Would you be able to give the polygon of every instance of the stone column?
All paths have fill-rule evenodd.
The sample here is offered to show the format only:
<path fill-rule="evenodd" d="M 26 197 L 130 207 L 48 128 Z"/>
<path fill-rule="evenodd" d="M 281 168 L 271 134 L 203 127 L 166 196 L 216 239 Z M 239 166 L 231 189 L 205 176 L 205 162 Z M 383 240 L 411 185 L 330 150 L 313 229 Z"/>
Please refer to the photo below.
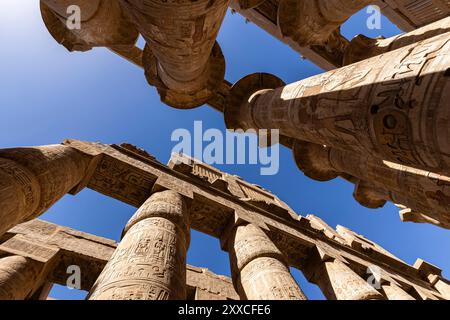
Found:
<path fill-rule="evenodd" d="M 154 194 L 147 200 L 130 220 L 125 228 L 123 238 L 110 260 L 94 285 L 89 296 L 90 300 L 181 300 L 186 298 L 186 254 L 189 243 L 189 223 L 187 206 L 182 196 L 174 191 L 163 191 Z"/>
<path fill-rule="evenodd" d="M 347 47 L 345 51 L 343 65 L 348 65 L 354 63 L 382 54 L 422 41 L 437 35 L 450 32 L 450 17 L 448 17 L 427 25 L 421 28 L 413 30 L 413 31 L 392 37 L 387 39 L 383 38 L 369 38 L 363 35 L 360 35 L 354 38 Z"/>
<path fill-rule="evenodd" d="M 383 206 L 387 200 L 396 204 L 400 204 L 417 212 L 422 212 L 434 220 L 442 222 L 442 227 L 446 226 L 446 222 L 450 217 L 448 213 L 450 209 L 450 192 L 447 187 L 450 182 L 449 177 L 422 170 L 416 169 L 391 162 L 378 160 L 366 155 L 358 154 L 307 142 L 296 141 L 292 147 L 295 160 L 299 168 L 308 176 L 316 180 L 323 181 L 330 180 L 339 176 L 345 176 L 349 175 L 355 178 L 355 199 L 361 204 L 370 208 L 375 208 Z"/>
<path fill-rule="evenodd" d="M 9 256 L 0 258 L 0 300 L 22 300 L 26 298 L 30 295 L 40 279 L 40 275 L 42 271 L 42 264 L 36 261 L 20 256 Z"/>
<path fill-rule="evenodd" d="M 184 109 L 198 107 L 205 103 L 212 98 L 224 79 L 225 67 L 225 61 L 219 45 L 215 41 L 222 22 L 225 16 L 230 0 L 220 0 L 212 1 L 208 0 L 188 1 L 184 0 L 175 2 L 158 0 L 120 0 L 123 6 L 129 14 L 147 43 L 144 54 L 144 64 L 147 79 L 151 85 L 156 86 L 161 96 L 162 101 L 171 106 Z"/>
<path fill-rule="evenodd" d="M 413 267 L 416 268 L 421 276 L 427 281 L 446 299 L 450 300 L 450 281 L 442 277 L 442 270 L 435 266 L 421 259 L 417 259 Z"/>
<path fill-rule="evenodd" d="M 450 177 L 450 142 L 448 128 L 450 117 L 450 73 L 449 69 L 450 61 L 450 33 L 446 33 L 400 49 L 354 64 L 275 89 L 266 85 L 274 83 L 273 76 L 266 74 L 255 74 L 244 78 L 233 86 L 225 110 L 225 117 L 228 129 L 280 129 L 280 135 L 361 154 L 368 154 L 376 158 L 444 175 Z M 247 87 L 250 82 L 253 86 Z"/>
<path fill-rule="evenodd" d="M 324 262 L 322 259 L 308 261 L 309 264 L 306 270 L 303 270 L 308 280 L 318 285 L 327 299 L 332 300 L 382 300 L 383 296 L 343 262 L 336 258 L 326 257 Z"/>
<path fill-rule="evenodd" d="M 409 294 L 401 288 L 395 284 L 391 282 L 389 283 L 385 283 L 381 285 L 381 288 L 384 294 L 387 298 L 389 300 L 417 300 L 414 298 Z"/>
<path fill-rule="evenodd" d="M 290 38 L 302 46 L 326 44 L 333 32 L 337 31 L 342 24 L 354 14 L 361 10 L 373 2 L 373 0 L 280 0 L 278 8 L 278 25 L 283 36 Z"/>
<path fill-rule="evenodd" d="M 69 147 L 62 145 L 53 145 L 49 146 L 25 148 L 6 149 L 0 150 L 0 202 L 2 209 L 0 213 L 0 235 L 18 224 L 35 218 L 43 213 L 62 197 L 80 183 L 85 175 L 89 161 L 88 157 Z"/>
<path fill-rule="evenodd" d="M 70 51 L 86 51 L 96 47 L 129 48 L 134 46 L 138 38 L 139 34 L 133 24 L 125 17 L 118 0 L 41 0 L 41 14 L 44 22 L 49 32 L 56 41 L 65 47 Z M 74 11 L 72 9 L 74 5 L 78 7 L 81 18 L 80 23 L 80 28 L 68 29 L 68 23 L 73 22 Z"/>
<path fill-rule="evenodd" d="M 434 284 L 434 287 L 445 299 L 450 300 L 450 281 L 446 280 L 442 279 L 444 278 L 439 277 Z"/>
<path fill-rule="evenodd" d="M 234 229 L 227 240 L 228 250 L 230 255 L 233 283 L 241 299 L 246 300 L 306 300 L 305 296 L 290 273 L 284 257 L 280 251 L 262 230 L 254 225 L 249 224 L 239 226 Z"/>

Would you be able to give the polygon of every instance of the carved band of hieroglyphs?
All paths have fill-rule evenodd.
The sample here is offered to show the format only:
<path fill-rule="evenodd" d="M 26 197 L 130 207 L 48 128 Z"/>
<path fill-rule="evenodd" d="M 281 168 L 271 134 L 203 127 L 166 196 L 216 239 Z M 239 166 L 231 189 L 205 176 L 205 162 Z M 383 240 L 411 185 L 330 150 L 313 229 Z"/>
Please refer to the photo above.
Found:
<path fill-rule="evenodd" d="M 7 149 L 0 150 L 0 177 L 0 199 L 3 210 L 1 211 L 0 234 L 17 224 L 34 218 L 43 213 L 62 197 L 76 186 L 84 176 L 90 159 L 72 148 L 61 145 L 52 145 L 40 147 Z"/>
<path fill-rule="evenodd" d="M 318 285 L 325 296 L 331 300 L 374 300 L 385 299 L 381 294 L 343 262 L 338 259 L 331 258 L 324 261 L 320 259 L 308 266 L 307 278 Z"/>

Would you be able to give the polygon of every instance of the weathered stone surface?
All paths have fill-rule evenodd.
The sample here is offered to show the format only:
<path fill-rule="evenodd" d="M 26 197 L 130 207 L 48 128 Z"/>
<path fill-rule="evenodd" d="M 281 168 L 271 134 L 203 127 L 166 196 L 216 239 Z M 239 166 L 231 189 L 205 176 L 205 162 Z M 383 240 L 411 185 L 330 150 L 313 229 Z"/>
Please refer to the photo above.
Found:
<path fill-rule="evenodd" d="M 61 1 L 49 0 L 41 0 L 41 14 L 44 22 L 49 32 L 56 41 L 65 47 L 70 51 L 86 51 L 96 47 L 109 47 L 121 49 L 133 47 L 138 39 L 138 32 L 131 22 L 125 17 L 118 0 L 65 0 Z M 69 28 L 67 23 L 69 16 L 74 13 L 67 10 L 73 5 L 80 7 L 81 19 L 81 28 Z"/>
<path fill-rule="evenodd" d="M 68 278 L 67 267 L 76 264 L 82 269 L 81 288 L 91 291 L 91 299 L 153 298 L 224 299 L 237 299 L 236 294 L 228 279 L 215 276 L 203 270 L 190 270 L 186 281 L 185 256 L 188 243 L 189 227 L 221 239 L 223 249 L 229 250 L 234 284 L 241 298 L 256 299 L 306 299 L 289 271 L 289 267 L 296 267 L 307 275 L 310 271 L 312 252 L 321 247 L 320 270 L 332 276 L 330 281 L 321 284 L 326 294 L 334 299 L 360 299 L 385 297 L 391 299 L 444 299 L 447 293 L 447 279 L 427 276 L 424 267 L 411 267 L 375 243 L 342 226 L 333 229 L 317 217 L 309 215 L 305 218 L 297 215 L 290 207 L 268 191 L 185 156 L 174 155 L 166 167 L 145 151 L 127 144 L 113 146 L 70 140 L 61 147 L 90 160 L 85 175 L 72 192 L 86 186 L 140 208 L 125 227 L 123 240 L 116 251 L 116 242 L 37 220 L 16 226 L 0 238 L 0 254 L 21 256 L 43 264 L 43 279 L 31 289 L 29 298 L 36 299 L 44 283 L 53 282 L 65 285 Z M 360 277 L 375 265 L 384 269 L 380 279 L 382 286 L 376 292 Z M 358 294 L 345 292 L 354 285 Z M 352 279 L 351 285 L 344 285 L 348 279 Z M 333 261 L 346 261 L 343 265 Z"/>
<path fill-rule="evenodd" d="M 92 289 L 89 298 L 93 300 L 173 300 L 186 299 L 186 254 L 189 243 L 189 224 L 186 204 L 180 195 L 172 191 L 163 191 L 152 195 L 135 214 L 126 226 L 124 237 Z"/>
<path fill-rule="evenodd" d="M 380 286 L 384 294 L 387 298 L 389 300 L 416 300 L 409 294 L 395 284 L 391 283 L 387 284 L 384 284 Z"/>
<path fill-rule="evenodd" d="M 0 258 L 0 300 L 22 300 L 32 293 L 32 289 L 40 279 L 39 277 L 42 270 L 42 265 L 38 262 L 31 259 L 20 256 L 8 256 L 6 257 Z"/>
<path fill-rule="evenodd" d="M 15 225 L 32 219 L 43 213 L 62 197 L 76 187 L 84 178 L 90 159 L 73 149 L 62 145 L 54 145 L 41 147 L 6 149 L 0 150 L 0 201 L 2 205 L 0 212 L 0 235 Z"/>
<path fill-rule="evenodd" d="M 290 273 L 282 253 L 272 242 L 262 230 L 251 224 L 238 226 L 235 229 L 227 240 L 230 254 L 230 262 L 232 270 L 234 284 L 237 291 L 242 299 L 257 300 L 306 300 L 305 296 Z"/>
<path fill-rule="evenodd" d="M 342 261 L 338 258 L 331 257 L 326 254 L 316 259 L 309 260 L 305 275 L 307 276 L 309 280 L 318 285 L 325 296 L 331 300 L 376 300 L 383 299 L 383 296 Z"/>
<path fill-rule="evenodd" d="M 207 102 L 215 93 L 223 80 L 225 69 L 225 62 L 219 46 L 215 44 L 215 40 L 228 6 L 229 0 L 212 1 L 207 0 L 197 1 L 180 1 L 173 3 L 158 0 L 134 1 L 121 1 L 122 5 L 131 17 L 138 29 L 145 39 L 147 44 L 144 54 L 144 65 L 148 82 L 157 87 L 163 101 L 176 108 L 191 108 L 199 106 Z"/>
<path fill-rule="evenodd" d="M 332 34 L 337 31 L 344 22 L 353 15 L 371 3 L 373 0 L 360 0 L 358 1 L 350 0 L 279 0 L 278 9 L 278 23 L 282 36 L 290 38 L 303 47 L 310 45 L 326 44 Z"/>
<path fill-rule="evenodd" d="M 399 164 L 388 161 L 383 161 L 373 158 L 369 155 L 360 155 L 355 153 L 306 142 L 296 141 L 293 146 L 294 157 L 298 166 L 307 176 L 320 181 L 330 180 L 340 176 L 345 177 L 349 175 L 354 178 L 355 188 L 354 198 L 361 204 L 370 208 L 383 207 L 387 200 L 402 206 L 401 211 L 403 220 L 432 223 L 444 228 L 450 228 L 450 216 L 448 215 L 450 203 L 450 194 L 448 189 L 450 178 L 445 176 Z M 421 212 L 421 220 L 411 215 L 405 217 L 405 207 L 414 212 Z"/>
<path fill-rule="evenodd" d="M 85 233 L 36 219 L 29 222 L 16 226 L 8 232 L 7 237 L 26 239 L 30 242 L 41 247 L 53 248 L 52 252 L 59 252 L 58 260 L 51 269 L 48 276 L 48 281 L 65 285 L 70 274 L 67 273 L 67 267 L 73 265 L 79 266 L 81 271 L 81 289 L 89 291 L 118 246 L 114 241 Z M 186 298 L 199 300 L 206 299 L 238 300 L 239 298 L 233 287 L 232 281 L 228 277 L 216 275 L 206 269 L 187 265 L 187 277 L 186 284 L 188 291 L 193 293 Z M 44 250 L 33 250 L 31 255 L 30 250 L 23 241 L 13 243 L 6 241 L 1 244 L 0 251 L 9 254 L 15 254 L 28 257 L 33 256 L 35 260 L 44 263 L 48 263 L 52 257 Z M 43 298 L 44 287 L 48 289 L 47 283 L 38 289 L 31 299 Z"/>
<path fill-rule="evenodd" d="M 420 1 L 398 0 L 383 1 L 379 0 L 366 1 L 316 0 L 305 1 L 283 0 L 275 0 L 265 1 L 256 6 L 242 6 L 242 0 L 232 0 L 230 6 L 237 12 L 253 23 L 281 41 L 323 69 L 330 70 L 342 66 L 344 52 L 350 42 L 339 33 L 340 22 L 344 21 L 360 4 L 368 4 L 377 5 L 385 15 L 401 29 L 405 31 L 411 31 L 446 17 L 450 14 L 450 5 L 443 0 L 429 0 L 424 6 Z M 325 43 L 321 45 L 301 46 L 294 36 L 301 39 L 302 34 L 305 40 L 318 39 Z M 326 27 L 317 30 L 315 34 L 311 32 L 312 28 L 321 24 Z M 328 34 L 334 30 L 328 39 L 323 35 Z M 307 8 L 302 11 L 298 8 L 303 5 Z M 283 36 L 283 30 L 287 31 L 287 36 Z M 301 12 L 309 12 L 308 16 Z M 258 1 L 248 1 L 252 3 Z"/>
<path fill-rule="evenodd" d="M 193 295 L 190 298 L 188 293 L 188 299 L 201 300 L 239 300 L 239 297 L 234 289 L 232 281 L 228 277 L 216 275 L 208 270 L 203 268 L 194 267 L 187 265 L 187 282 L 188 292 L 191 291 Z"/>
<path fill-rule="evenodd" d="M 362 154 L 369 153 L 375 158 L 386 160 L 445 175 L 450 175 L 450 144 L 447 140 L 448 104 L 448 87 L 450 83 L 447 70 L 450 63 L 448 52 L 450 48 L 449 34 L 443 34 L 386 54 L 330 72 L 309 78 L 275 90 L 263 90 L 258 94 L 254 94 L 250 101 L 241 101 L 241 106 L 227 105 L 225 112 L 242 124 L 251 124 L 252 129 L 280 129 L 280 135 Z M 430 122 L 426 114 L 434 113 L 434 121 Z"/>
<path fill-rule="evenodd" d="M 395 36 L 387 39 L 383 38 L 374 38 L 376 39 L 369 38 L 363 35 L 359 35 L 352 40 L 345 50 L 343 65 L 346 65 L 357 62 L 407 46 L 441 34 L 450 32 L 450 16 L 410 32 Z"/>
<path fill-rule="evenodd" d="M 442 277 L 442 270 L 435 266 L 421 259 L 417 259 L 413 267 L 419 270 L 421 276 L 429 281 L 436 290 L 440 292 L 441 295 L 446 299 L 450 299 L 450 282 Z"/>

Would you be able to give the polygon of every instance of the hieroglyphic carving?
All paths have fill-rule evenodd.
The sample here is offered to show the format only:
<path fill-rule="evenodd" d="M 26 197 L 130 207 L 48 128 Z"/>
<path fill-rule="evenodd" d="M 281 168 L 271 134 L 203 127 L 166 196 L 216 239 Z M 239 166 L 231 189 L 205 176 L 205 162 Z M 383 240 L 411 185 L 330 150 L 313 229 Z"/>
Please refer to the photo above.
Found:
<path fill-rule="evenodd" d="M 448 92 L 447 88 L 450 84 L 448 75 L 450 36 L 446 33 L 380 56 L 273 90 L 262 90 L 254 94 L 249 101 L 241 101 L 241 106 L 227 105 L 225 113 L 238 124 L 248 124 L 244 129 L 264 129 L 278 128 L 281 135 L 362 154 L 368 153 L 382 160 L 387 160 L 445 175 L 450 175 L 450 145 L 445 124 L 449 121 Z M 433 115 L 433 121 L 426 115 Z"/>
<path fill-rule="evenodd" d="M 384 294 L 387 298 L 389 300 L 417 300 L 397 285 L 393 283 L 386 283 L 381 285 L 381 288 Z"/>
<path fill-rule="evenodd" d="M 362 0 L 358 1 L 348 0 L 279 0 L 278 15 L 278 25 L 283 36 L 291 38 L 301 46 L 325 44 L 333 33 L 350 17 L 371 3 L 374 0 Z"/>
<path fill-rule="evenodd" d="M 282 253 L 273 243 L 261 229 L 251 224 L 238 226 L 228 235 L 224 235 L 227 239 L 234 284 L 237 291 L 242 299 L 256 300 L 260 299 L 267 300 L 305 300 L 306 298 L 290 273 Z"/>
<path fill-rule="evenodd" d="M 138 32 L 131 22 L 125 17 L 118 0 L 72 0 L 68 1 L 40 0 L 42 18 L 49 32 L 57 42 L 64 46 L 70 51 L 86 51 L 96 47 L 109 47 L 121 49 L 135 46 L 138 36 Z M 67 10 L 73 5 L 80 7 L 81 21 L 80 20 L 81 28 L 73 28 L 69 29 L 67 22 L 71 11 Z"/>
<path fill-rule="evenodd" d="M 307 176 L 320 181 L 332 179 L 340 175 L 344 177 L 350 175 L 357 180 L 351 182 L 355 183 L 355 190 L 354 197 L 361 204 L 370 208 L 383 207 L 387 200 L 402 207 L 400 212 L 403 221 L 428 222 L 446 228 L 450 228 L 447 222 L 450 203 L 449 177 L 422 170 L 417 169 L 387 161 L 379 161 L 366 154 L 362 155 L 333 148 L 305 142 L 295 141 L 293 148 L 294 157 L 298 166 Z M 414 213 L 421 212 L 421 219 Z M 406 208 L 414 211 L 407 213 Z"/>
<path fill-rule="evenodd" d="M 382 37 L 373 39 L 362 35 L 355 37 L 345 49 L 344 60 L 343 64 L 346 65 L 357 62 L 391 51 L 419 42 L 437 35 L 450 32 L 450 16 L 434 23 L 432 23 L 416 30 L 386 39 Z"/>
<path fill-rule="evenodd" d="M 188 266 L 187 269 L 187 286 L 195 288 L 195 300 L 239 300 L 239 297 L 235 291 L 233 287 L 232 281 L 228 277 L 220 276 L 214 274 L 207 269 Z"/>
<path fill-rule="evenodd" d="M 33 288 L 40 279 L 39 276 L 42 270 L 42 264 L 31 259 L 20 256 L 16 256 L 9 256 L 0 258 L 0 300 L 22 300 L 32 293 Z"/>
<path fill-rule="evenodd" d="M 90 159 L 73 149 L 62 145 L 53 145 L 40 147 L 7 149 L 0 150 L 0 197 L 4 210 L 1 211 L 0 235 L 15 225 L 36 217 L 43 213 L 48 209 L 58 200 L 77 186 L 84 177 Z"/>
<path fill-rule="evenodd" d="M 186 253 L 189 242 L 189 224 L 186 205 L 181 195 L 170 191 L 163 191 L 152 195 L 141 207 L 130 220 L 125 229 L 123 238 L 113 255 L 92 289 L 89 298 L 96 300 L 110 299 L 115 300 L 149 300 L 186 299 Z"/>
<path fill-rule="evenodd" d="M 309 281 L 317 284 L 327 299 L 334 300 L 374 300 L 383 299 L 383 296 L 375 289 L 371 286 L 348 266 L 342 260 L 342 258 L 330 256 L 328 252 L 324 255 L 320 253 L 317 257 L 312 256 L 307 265 L 305 274 Z M 318 248 L 319 252 L 322 249 Z"/>
<path fill-rule="evenodd" d="M 417 259 L 413 267 L 420 271 L 419 272 L 421 276 L 425 279 L 446 299 L 450 299 L 450 282 L 442 277 L 442 270 L 435 266 L 421 259 Z"/>

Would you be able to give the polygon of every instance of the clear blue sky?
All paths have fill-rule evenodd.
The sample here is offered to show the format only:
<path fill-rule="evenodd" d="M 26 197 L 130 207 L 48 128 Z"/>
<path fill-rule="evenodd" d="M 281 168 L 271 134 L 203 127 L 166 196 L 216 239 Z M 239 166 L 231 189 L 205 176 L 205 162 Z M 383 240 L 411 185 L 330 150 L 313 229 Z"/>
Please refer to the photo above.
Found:
<path fill-rule="evenodd" d="M 0 148 L 60 143 L 66 138 L 113 143 L 128 142 L 144 148 L 163 162 L 167 162 L 174 143 L 170 141 L 172 130 L 179 128 L 192 129 L 194 120 L 202 120 L 204 128 L 215 128 L 225 130 L 222 115 L 206 107 L 188 111 L 171 109 L 160 102 L 155 90 L 147 85 L 142 71 L 104 49 L 98 49 L 85 53 L 70 53 L 55 43 L 46 30 L 41 20 L 37 0 L 2 0 L 0 12 Z M 334 228 L 338 224 L 346 226 L 376 242 L 411 265 L 419 257 L 443 268 L 445 277 L 450 278 L 450 232 L 433 226 L 400 222 L 397 208 L 390 204 L 379 210 L 368 210 L 352 199 L 353 185 L 340 180 L 322 183 L 307 179 L 296 167 L 289 149 L 281 148 L 280 173 L 274 176 L 260 176 L 258 166 L 224 165 L 219 168 L 262 186 L 276 194 L 300 214 L 312 213 L 319 216 Z M 274 39 L 251 23 L 247 24 L 241 16 L 228 14 L 218 37 L 227 61 L 227 79 L 233 82 L 250 73 L 259 72 L 273 73 L 287 82 L 294 82 L 322 71 L 307 61 L 301 60 L 299 54 Z M 123 227 L 136 209 L 89 190 L 85 190 L 75 197 L 66 196 L 46 213 L 42 219 L 98 235 L 118 240 Z M 206 267 L 219 274 L 230 275 L 227 253 L 221 251 L 217 240 L 193 231 L 188 260 L 193 265 Z M 370 36 L 391 36 L 401 32 L 384 18 L 381 30 L 369 31 L 366 26 L 367 13 L 361 12 L 352 18 L 342 30 L 349 39 L 360 32 Z M 324 299 L 317 287 L 306 282 L 299 271 L 293 272 L 309 299 Z M 56 299 L 82 298 L 86 294 L 56 286 L 51 294 Z"/>

